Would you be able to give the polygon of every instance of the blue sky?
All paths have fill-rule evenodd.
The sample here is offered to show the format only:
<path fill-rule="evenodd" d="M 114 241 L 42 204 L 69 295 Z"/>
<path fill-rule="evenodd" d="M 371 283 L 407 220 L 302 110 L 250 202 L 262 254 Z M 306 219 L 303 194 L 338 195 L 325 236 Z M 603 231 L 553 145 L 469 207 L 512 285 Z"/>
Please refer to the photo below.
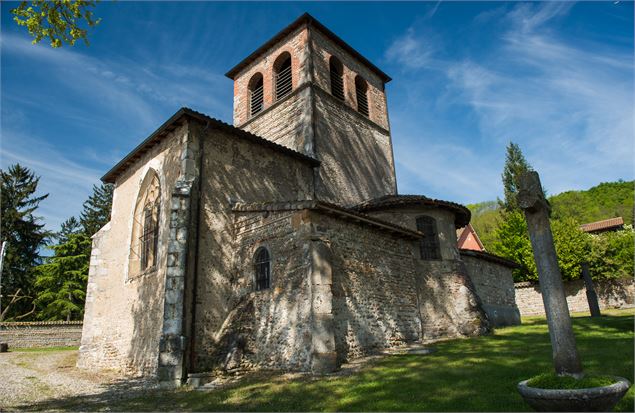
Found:
<path fill-rule="evenodd" d="M 18 161 L 41 175 L 41 191 L 51 193 L 39 210 L 50 229 L 57 229 L 63 220 L 78 213 L 91 188 L 104 173 L 183 105 L 231 123 L 233 83 L 222 74 L 306 10 L 394 78 L 387 86 L 399 191 L 466 203 L 490 200 L 502 195 L 500 175 L 504 162 L 505 147 L 509 139 L 519 143 L 530 163 L 540 172 L 544 184 L 551 195 L 570 189 L 585 189 L 606 180 L 633 179 L 633 87 L 633 2 L 549 2 L 540 3 L 502 2 L 314 3 L 100 2 L 94 12 L 104 20 L 90 34 L 91 44 L 52 50 L 45 42 L 34 47 L 25 32 L 13 24 L 9 10 L 15 3 L 1 2 L 1 97 L 2 167 Z"/>

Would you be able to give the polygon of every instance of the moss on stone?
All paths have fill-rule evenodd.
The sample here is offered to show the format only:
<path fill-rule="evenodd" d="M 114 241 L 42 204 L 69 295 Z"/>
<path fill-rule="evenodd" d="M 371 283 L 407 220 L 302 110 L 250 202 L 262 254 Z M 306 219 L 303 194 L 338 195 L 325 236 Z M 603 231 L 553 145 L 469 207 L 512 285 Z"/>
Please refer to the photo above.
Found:
<path fill-rule="evenodd" d="M 611 376 L 597 375 L 587 375 L 580 379 L 569 376 L 559 376 L 553 373 L 544 373 L 531 378 L 526 384 L 531 387 L 545 389 L 583 389 L 588 388 L 608 386 L 617 382 L 617 380 Z"/>

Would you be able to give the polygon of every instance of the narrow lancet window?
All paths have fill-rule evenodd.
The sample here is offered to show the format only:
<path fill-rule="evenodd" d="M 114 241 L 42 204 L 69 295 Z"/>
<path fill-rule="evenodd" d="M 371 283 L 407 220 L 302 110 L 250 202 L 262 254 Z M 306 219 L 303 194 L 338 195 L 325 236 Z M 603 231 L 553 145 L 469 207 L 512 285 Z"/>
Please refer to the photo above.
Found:
<path fill-rule="evenodd" d="M 249 85 L 249 94 L 250 116 L 254 116 L 263 110 L 264 106 L 263 79 L 262 74 L 258 73 L 251 78 Z"/>
<path fill-rule="evenodd" d="M 132 277 L 155 269 L 158 263 L 158 250 L 159 230 L 160 208 L 161 201 L 160 194 L 160 184 L 157 174 L 151 170 L 143 181 L 140 190 L 135 209 L 133 227 L 132 241 L 129 266 L 129 276 Z"/>
<path fill-rule="evenodd" d="M 271 263 L 269 251 L 264 247 L 260 247 L 256 252 L 254 257 L 255 275 L 255 290 L 259 291 L 270 288 L 271 274 Z"/>
<path fill-rule="evenodd" d="M 275 94 L 276 100 L 279 100 L 291 93 L 292 89 L 292 70 L 291 57 L 289 53 L 285 52 L 277 58 L 274 64 L 274 72 Z"/>
<path fill-rule="evenodd" d="M 417 230 L 425 235 L 420 242 L 420 249 L 421 259 L 426 260 L 437 260 L 441 259 L 440 247 L 436 221 L 434 218 L 427 216 L 421 216 L 416 219 Z"/>
<path fill-rule="evenodd" d="M 345 99 L 344 94 L 343 69 L 343 65 L 336 57 L 332 56 L 329 63 L 330 69 L 331 90 L 331 94 L 338 99 L 342 101 L 346 100 Z"/>
<path fill-rule="evenodd" d="M 369 112 L 368 99 L 367 95 L 368 93 L 368 89 L 366 81 L 358 75 L 355 80 L 355 84 L 357 104 L 358 112 L 367 117 L 369 117 Z"/>

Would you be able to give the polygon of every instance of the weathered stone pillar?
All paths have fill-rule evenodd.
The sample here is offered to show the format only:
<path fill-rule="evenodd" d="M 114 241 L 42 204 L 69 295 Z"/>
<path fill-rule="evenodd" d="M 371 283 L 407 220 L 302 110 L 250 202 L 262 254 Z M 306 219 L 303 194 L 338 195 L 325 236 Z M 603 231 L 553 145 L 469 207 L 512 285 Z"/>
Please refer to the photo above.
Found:
<path fill-rule="evenodd" d="M 334 371 L 337 367 L 337 356 L 335 346 L 334 323 L 332 304 L 333 299 L 332 290 L 332 259 L 331 252 L 327 244 L 321 239 L 317 237 L 309 240 L 310 244 L 309 249 L 312 316 L 312 357 L 311 370 L 316 373 L 325 373 Z"/>
<path fill-rule="evenodd" d="M 598 300 L 594 285 L 589 272 L 589 266 L 587 262 L 583 262 L 581 265 L 582 269 L 582 274 L 585 284 L 586 289 L 586 293 L 591 315 L 593 317 L 601 317 L 601 314 Z"/>
<path fill-rule="evenodd" d="M 548 323 L 555 369 L 558 375 L 570 375 L 579 378 L 583 373 L 577 350 L 562 280 L 550 226 L 549 217 L 550 207 L 544 196 L 538 173 L 531 171 L 522 175 L 519 180 L 518 204 L 525 214 L 530 238 L 539 278 L 539 283 L 541 290 Z"/>
<path fill-rule="evenodd" d="M 199 172 L 197 166 L 199 151 L 198 142 L 193 135 L 192 129 L 188 127 L 188 133 L 183 137 L 181 157 L 181 169 L 179 178 L 174 187 L 170 207 L 167 267 L 165 283 L 163 325 L 159 346 L 158 378 L 160 383 L 165 386 L 178 386 L 182 384 L 185 378 L 184 361 L 187 340 L 184 334 L 184 312 L 185 292 L 188 258 L 188 241 L 190 237 L 191 223 L 190 219 L 192 191 Z"/>

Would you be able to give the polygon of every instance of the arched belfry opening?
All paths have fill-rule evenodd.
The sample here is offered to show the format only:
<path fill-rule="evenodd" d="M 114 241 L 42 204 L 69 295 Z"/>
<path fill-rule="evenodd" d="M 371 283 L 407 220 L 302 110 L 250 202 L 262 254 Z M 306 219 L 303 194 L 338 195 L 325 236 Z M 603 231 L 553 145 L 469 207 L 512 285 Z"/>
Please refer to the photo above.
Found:
<path fill-rule="evenodd" d="M 336 56 L 331 56 L 329 60 L 330 85 L 331 89 L 331 94 L 338 99 L 342 101 L 345 101 L 344 89 L 343 70 L 343 66 L 340 60 Z"/>
<path fill-rule="evenodd" d="M 292 73 L 292 61 L 290 53 L 284 51 L 276 60 L 274 63 L 274 73 L 275 95 L 276 101 L 281 99 L 291 93 L 293 84 Z"/>
<path fill-rule="evenodd" d="M 358 112 L 367 117 L 369 117 L 368 92 L 368 87 L 367 83 L 361 76 L 357 75 L 355 79 L 355 89 L 356 93 L 357 105 Z"/>
<path fill-rule="evenodd" d="M 159 222 L 161 206 L 161 190 L 159 178 L 156 172 L 150 168 L 142 182 L 136 203 L 133 218 L 133 224 L 130 249 L 128 278 L 133 278 L 137 276 L 156 269 L 158 260 L 158 254 Z"/>
<path fill-rule="evenodd" d="M 264 87 L 263 77 L 261 73 L 257 73 L 252 76 L 249 82 L 249 103 L 250 107 L 249 110 L 250 116 L 254 116 L 259 113 L 264 109 Z"/>

